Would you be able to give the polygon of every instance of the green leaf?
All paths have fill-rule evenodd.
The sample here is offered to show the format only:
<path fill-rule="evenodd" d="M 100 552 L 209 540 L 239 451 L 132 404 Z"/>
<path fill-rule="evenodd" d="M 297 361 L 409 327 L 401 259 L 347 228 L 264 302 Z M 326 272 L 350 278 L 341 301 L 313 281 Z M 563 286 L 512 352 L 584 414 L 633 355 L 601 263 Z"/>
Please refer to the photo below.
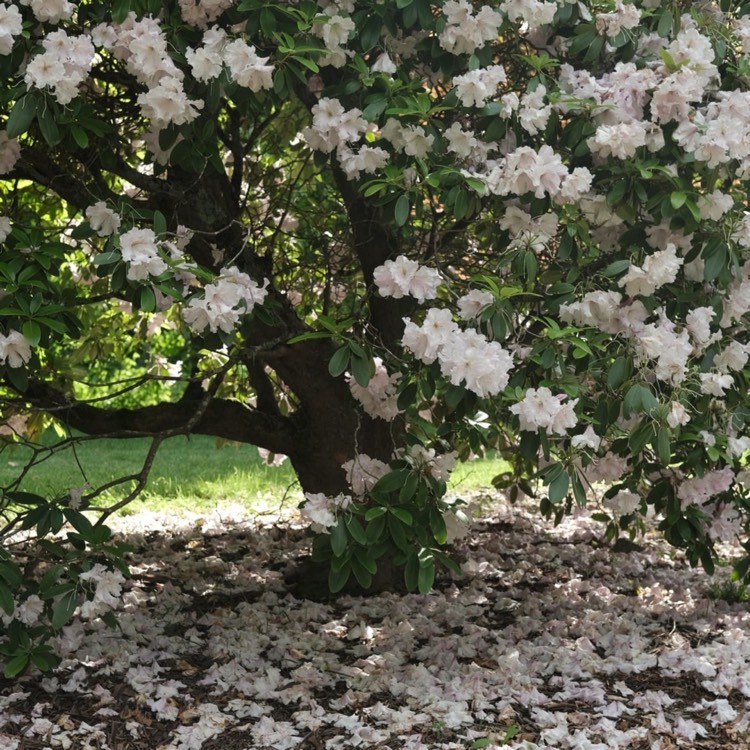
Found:
<path fill-rule="evenodd" d="M 51 146 L 58 145 L 62 139 L 62 136 L 55 120 L 55 114 L 51 107 L 45 106 L 38 115 L 37 120 L 43 137 L 47 144 Z"/>
<path fill-rule="evenodd" d="M 335 557 L 342 557 L 346 550 L 348 543 L 348 537 L 344 522 L 340 517 L 338 523 L 330 529 L 330 539 L 331 547 Z"/>
<path fill-rule="evenodd" d="M 381 506 L 377 506 L 371 508 L 367 510 L 364 517 L 366 521 L 370 521 L 383 515 L 387 512 L 385 508 Z"/>
<path fill-rule="evenodd" d="M 627 418 L 633 413 L 641 410 L 642 406 L 642 390 L 641 386 L 636 384 L 631 387 L 626 394 L 623 403 L 623 407 L 624 417 Z"/>
<path fill-rule="evenodd" d="M 396 516 L 389 514 L 388 517 L 388 529 L 391 537 L 395 545 L 400 549 L 404 551 L 408 551 L 410 547 L 408 543 L 405 530 L 403 525 Z"/>
<path fill-rule="evenodd" d="M 722 242 L 716 246 L 715 251 L 711 253 L 707 258 L 704 254 L 704 280 L 711 281 L 717 278 L 728 265 L 728 249 L 726 243 Z"/>
<path fill-rule="evenodd" d="M 73 589 L 64 594 L 55 604 L 52 612 L 51 623 L 54 629 L 58 630 L 71 619 L 77 606 L 77 595 L 75 589 Z"/>
<path fill-rule="evenodd" d="M 348 346 L 343 345 L 334 353 L 329 363 L 329 372 L 332 377 L 337 377 L 344 373 L 348 367 L 351 355 L 351 351 Z"/>
<path fill-rule="evenodd" d="M 373 361 L 368 357 L 362 357 L 355 354 L 351 359 L 351 365 L 352 373 L 356 381 L 361 387 L 366 388 L 373 374 Z"/>
<path fill-rule="evenodd" d="M 366 536 L 369 544 L 375 544 L 381 537 L 386 527 L 386 521 L 387 515 L 384 513 L 377 516 L 369 521 L 366 530 Z"/>
<path fill-rule="evenodd" d="M 329 571 L 328 582 L 329 589 L 332 593 L 336 593 L 344 588 L 350 576 L 351 568 L 348 563 L 341 568 L 335 571 L 332 567 Z"/>
<path fill-rule="evenodd" d="M 41 327 L 34 321 L 29 320 L 24 323 L 22 327 L 22 331 L 24 336 L 32 347 L 35 347 L 39 345 L 41 337 Z"/>
<path fill-rule="evenodd" d="M 673 16 L 671 10 L 671 6 L 668 6 L 661 14 L 657 27 L 657 32 L 660 37 L 669 37 L 672 32 L 673 24 Z"/>
<path fill-rule="evenodd" d="M 404 579 L 407 590 L 412 591 L 416 590 L 418 586 L 420 567 L 418 558 L 415 552 L 408 557 L 404 570 Z"/>
<path fill-rule="evenodd" d="M 418 589 L 420 593 L 427 593 L 433 586 L 435 575 L 435 568 L 434 563 L 431 559 L 426 565 L 420 565 L 418 573 Z"/>
<path fill-rule="evenodd" d="M 109 265 L 121 261 L 122 257 L 120 253 L 111 251 L 101 253 L 95 256 L 92 263 L 97 266 Z"/>
<path fill-rule="evenodd" d="M 687 194 L 681 191 L 675 191 L 671 193 L 670 199 L 672 207 L 676 210 L 680 208 L 684 205 L 688 198 Z"/>
<path fill-rule="evenodd" d="M 390 513 L 398 519 L 403 523 L 408 526 L 413 526 L 414 520 L 412 514 L 407 510 L 403 508 L 399 507 L 393 507 L 389 509 Z"/>
<path fill-rule="evenodd" d="M 607 377 L 607 385 L 614 390 L 624 383 L 629 377 L 631 373 L 631 362 L 629 358 L 623 357 L 618 357 L 609 369 Z"/>
<path fill-rule="evenodd" d="M 151 286 L 144 286 L 139 289 L 137 296 L 137 307 L 144 312 L 154 312 L 157 308 L 157 304 L 155 292 Z"/>
<path fill-rule="evenodd" d="M 395 221 L 398 226 L 404 226 L 408 219 L 410 211 L 410 204 L 408 196 L 406 194 L 402 194 L 397 200 L 394 209 L 394 217 Z"/>
<path fill-rule="evenodd" d="M 569 486 L 569 476 L 567 472 L 563 471 L 550 483 L 548 491 L 549 501 L 554 504 L 561 502 L 567 495 Z"/>
<path fill-rule="evenodd" d="M 630 260 L 624 259 L 620 259 L 609 264 L 602 272 L 603 275 L 609 278 L 615 277 L 628 270 L 631 264 Z"/>
<path fill-rule="evenodd" d="M 372 492 L 381 492 L 390 493 L 401 488 L 410 472 L 408 469 L 397 469 L 382 476 L 375 484 L 372 489 Z"/>
<path fill-rule="evenodd" d="M 372 583 L 372 575 L 365 567 L 360 564 L 358 560 L 354 559 L 351 563 L 351 567 L 356 579 L 362 588 L 366 590 L 369 589 Z"/>
<path fill-rule="evenodd" d="M 163 239 L 167 232 L 167 222 L 166 218 L 162 212 L 155 210 L 153 216 L 153 232 L 161 239 Z"/>
<path fill-rule="evenodd" d="M 665 466 L 669 465 L 672 459 L 670 440 L 670 429 L 666 426 L 662 425 L 658 430 L 656 440 L 654 447 L 661 463 Z"/>
<path fill-rule="evenodd" d="M 15 607 L 13 595 L 8 586 L 2 581 L 0 581 L 0 606 L 7 615 L 12 615 Z"/>
<path fill-rule="evenodd" d="M 350 516 L 346 522 L 346 526 L 349 532 L 349 535 L 358 543 L 362 545 L 367 545 L 367 539 L 365 531 L 358 519 L 354 516 Z"/>
<path fill-rule="evenodd" d="M 29 654 L 23 653 L 15 656 L 6 663 L 4 670 L 4 677 L 7 679 L 11 679 L 17 676 L 26 669 L 29 662 Z"/>
<path fill-rule="evenodd" d="M 70 128 L 71 135 L 78 146 L 83 149 L 87 148 L 89 144 L 89 139 L 87 133 L 80 127 L 76 125 L 71 125 Z"/>
<path fill-rule="evenodd" d="M 411 471 L 408 475 L 399 493 L 399 503 L 408 503 L 416 494 L 419 483 L 419 475 Z"/>
<path fill-rule="evenodd" d="M 440 511 L 435 508 L 432 508 L 430 514 L 430 525 L 435 541 L 439 544 L 445 544 L 448 538 L 447 529 L 443 515 Z"/>
<path fill-rule="evenodd" d="M 11 111 L 5 128 L 8 138 L 15 138 L 27 132 L 36 114 L 38 103 L 37 97 L 27 94 L 17 100 Z"/>

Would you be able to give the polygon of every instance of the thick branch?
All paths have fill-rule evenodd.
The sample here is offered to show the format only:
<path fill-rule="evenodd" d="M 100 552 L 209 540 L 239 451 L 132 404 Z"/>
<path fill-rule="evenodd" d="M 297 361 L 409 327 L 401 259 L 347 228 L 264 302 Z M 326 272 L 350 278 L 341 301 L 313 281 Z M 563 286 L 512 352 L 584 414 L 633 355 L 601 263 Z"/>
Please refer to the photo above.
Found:
<path fill-rule="evenodd" d="M 74 401 L 47 384 L 37 382 L 30 385 L 23 397 L 27 402 L 52 414 L 70 427 L 90 435 L 117 437 L 171 436 L 181 434 L 203 434 L 259 446 L 276 453 L 289 454 L 293 449 L 294 424 L 290 418 L 262 413 L 236 401 L 215 398 L 209 402 L 198 419 L 193 419 L 200 405 L 195 402 L 166 403 L 131 409 L 105 409 Z"/>

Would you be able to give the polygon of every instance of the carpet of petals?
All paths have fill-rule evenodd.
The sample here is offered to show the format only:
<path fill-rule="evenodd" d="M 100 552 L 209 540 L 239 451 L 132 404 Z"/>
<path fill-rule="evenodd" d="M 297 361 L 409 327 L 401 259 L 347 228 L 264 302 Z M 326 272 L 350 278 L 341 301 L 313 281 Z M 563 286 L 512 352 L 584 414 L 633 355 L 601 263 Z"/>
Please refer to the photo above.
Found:
<path fill-rule="evenodd" d="M 474 748 L 603 750 L 607 749 L 750 748 L 750 606 L 710 596 L 718 581 L 688 567 L 681 555 L 654 536 L 639 540 L 640 548 L 620 553 L 597 543 L 603 527 L 584 512 L 555 527 L 540 520 L 529 507 L 494 505 L 455 548 L 464 575 L 443 574 L 428 595 L 386 593 L 365 598 L 348 595 L 317 602 L 292 595 L 285 576 L 309 552 L 309 540 L 294 520 L 257 522 L 235 507 L 196 517 L 169 518 L 147 513 L 120 518 L 114 526 L 136 549 L 130 560 L 133 573 L 118 614 L 121 630 L 110 629 L 100 621 L 75 621 L 63 631 L 59 645 L 65 661 L 53 676 L 30 673 L 12 683 L 0 683 L 0 746 L 6 750 L 73 748 L 108 750 L 340 750 L 439 750 Z M 728 579 L 728 568 L 716 574 L 719 581 Z"/>

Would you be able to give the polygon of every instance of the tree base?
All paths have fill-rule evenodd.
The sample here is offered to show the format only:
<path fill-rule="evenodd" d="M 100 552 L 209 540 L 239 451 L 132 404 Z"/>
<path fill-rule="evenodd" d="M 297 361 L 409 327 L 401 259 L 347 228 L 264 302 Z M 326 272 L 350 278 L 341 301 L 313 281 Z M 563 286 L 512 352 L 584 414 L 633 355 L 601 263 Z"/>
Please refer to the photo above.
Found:
<path fill-rule="evenodd" d="M 340 592 L 332 593 L 328 587 L 329 562 L 313 561 L 309 555 L 298 560 L 285 576 L 285 581 L 290 592 L 297 598 L 318 601 L 331 601 L 343 595 L 350 596 L 370 596 L 386 592 L 401 594 L 407 593 L 403 578 L 403 571 L 388 560 L 380 560 L 371 585 L 366 589 L 360 586 L 353 574 Z"/>

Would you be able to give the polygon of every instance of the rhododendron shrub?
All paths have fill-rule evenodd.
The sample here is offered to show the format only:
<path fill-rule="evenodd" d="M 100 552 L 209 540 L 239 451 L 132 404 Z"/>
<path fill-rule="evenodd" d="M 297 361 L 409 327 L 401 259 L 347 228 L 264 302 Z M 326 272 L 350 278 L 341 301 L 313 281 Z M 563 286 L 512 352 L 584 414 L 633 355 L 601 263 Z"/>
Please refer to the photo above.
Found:
<path fill-rule="evenodd" d="M 750 212 L 746 200 L 750 168 L 750 6 L 646 0 L 633 2 L 387 0 L 31 2 L 0 1 L 0 171 L 4 185 L 0 207 L 3 410 L 8 441 L 30 440 L 48 420 L 93 435 L 166 437 L 196 432 L 250 443 L 291 460 L 306 496 L 302 511 L 317 536 L 314 554 L 330 561 L 330 586 L 340 590 L 352 576 L 366 588 L 387 564 L 403 570 L 409 588 L 429 589 L 438 563 L 453 566 L 444 546 L 457 523 L 445 486 L 455 461 L 491 450 L 510 460 L 513 470 L 496 481 L 512 498 L 532 493 L 544 514 L 557 517 L 593 502 L 610 538 L 639 529 L 650 515 L 670 541 L 711 571 L 719 541 L 747 540 L 749 419 Z M 99 490 L 93 487 L 81 500 L 93 508 Z"/>

